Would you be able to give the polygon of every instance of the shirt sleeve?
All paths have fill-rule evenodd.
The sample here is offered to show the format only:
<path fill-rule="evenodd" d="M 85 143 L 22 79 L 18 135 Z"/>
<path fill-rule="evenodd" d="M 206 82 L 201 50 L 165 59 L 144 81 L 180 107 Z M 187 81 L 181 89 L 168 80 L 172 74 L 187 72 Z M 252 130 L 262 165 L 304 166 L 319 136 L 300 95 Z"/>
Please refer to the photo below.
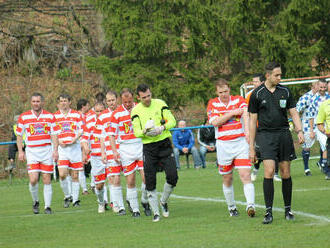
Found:
<path fill-rule="evenodd" d="M 139 114 L 136 107 L 133 109 L 131 113 L 131 118 L 134 134 L 137 138 L 142 138 L 144 136 L 143 131 L 143 129 L 142 124 L 140 119 Z"/>
<path fill-rule="evenodd" d="M 23 136 L 24 130 L 25 132 L 24 122 L 22 118 L 22 115 L 20 115 L 18 121 L 17 120 L 17 125 L 16 134 L 20 136 Z"/>
<path fill-rule="evenodd" d="M 319 109 L 316 119 L 316 124 L 323 124 L 326 119 L 326 113 L 324 108 L 325 104 L 324 103 L 326 102 L 324 102 L 320 105 Z"/>
<path fill-rule="evenodd" d="M 301 96 L 298 101 L 296 105 L 296 108 L 298 112 L 301 112 L 305 110 L 307 106 L 307 104 L 306 104 L 308 100 L 306 94 L 305 96 Z"/>
<path fill-rule="evenodd" d="M 213 123 L 211 122 L 218 116 L 220 115 L 217 112 L 216 114 L 213 108 L 213 99 L 210 100 L 209 100 L 207 108 L 207 112 L 209 123 Z"/>
<path fill-rule="evenodd" d="M 179 131 L 174 131 L 172 134 L 172 139 L 173 145 L 181 151 L 182 151 L 183 147 L 179 144 L 177 136 Z"/>
<path fill-rule="evenodd" d="M 77 121 L 77 125 L 78 131 L 79 131 L 83 132 L 83 128 L 84 124 L 83 118 L 81 114 L 79 114 L 79 117 Z"/>
<path fill-rule="evenodd" d="M 164 127 L 168 130 L 175 127 L 176 126 L 176 122 L 175 118 L 169 109 L 165 102 L 164 101 L 164 106 L 162 107 L 163 115 L 165 122 Z"/>
<path fill-rule="evenodd" d="M 113 136 L 116 136 L 118 134 L 119 124 L 119 120 L 116 116 L 116 112 L 114 112 L 111 117 L 110 121 L 110 125 L 109 134 Z"/>
<path fill-rule="evenodd" d="M 246 100 L 247 99 L 242 98 L 244 97 L 239 96 L 239 108 L 246 108 L 248 106 Z"/>
<path fill-rule="evenodd" d="M 90 138 L 91 130 L 92 129 L 88 129 L 88 127 L 85 123 L 85 125 L 83 125 L 83 133 L 81 137 L 81 142 L 86 142 L 87 144 Z"/>
<path fill-rule="evenodd" d="M 50 130 L 51 135 L 57 135 L 56 128 L 55 129 L 56 123 L 55 117 L 52 113 L 51 127 L 50 128 L 51 132 Z"/>
<path fill-rule="evenodd" d="M 194 145 L 195 141 L 193 132 L 190 130 L 189 129 L 190 136 L 189 140 L 188 149 L 191 149 Z"/>
<path fill-rule="evenodd" d="M 318 110 L 317 109 L 316 103 L 318 99 L 318 97 L 314 98 L 312 98 L 310 102 L 309 114 L 309 118 L 312 119 L 316 118 Z"/>
<path fill-rule="evenodd" d="M 293 96 L 290 90 L 288 88 L 289 94 L 287 106 L 287 109 L 291 109 L 296 107 L 296 104 L 293 98 Z"/>
<path fill-rule="evenodd" d="M 199 130 L 198 128 L 197 135 L 197 140 L 200 145 L 205 146 L 205 142 L 204 144 L 201 140 L 201 129 L 202 131 L 201 127 Z"/>
<path fill-rule="evenodd" d="M 248 107 L 248 112 L 253 113 L 258 113 L 259 107 L 258 98 L 257 100 L 256 94 L 256 90 L 254 90 L 251 94 L 251 95 Z"/>

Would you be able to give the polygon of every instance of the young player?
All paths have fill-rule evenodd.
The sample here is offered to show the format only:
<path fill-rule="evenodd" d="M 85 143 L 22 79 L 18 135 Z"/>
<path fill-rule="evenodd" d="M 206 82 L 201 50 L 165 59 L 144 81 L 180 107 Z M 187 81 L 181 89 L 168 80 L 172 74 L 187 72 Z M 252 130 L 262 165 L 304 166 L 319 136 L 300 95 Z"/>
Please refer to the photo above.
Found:
<path fill-rule="evenodd" d="M 84 160 L 86 160 L 87 156 L 90 155 L 90 160 L 92 168 L 91 173 L 94 178 L 94 181 L 96 185 L 96 190 L 95 190 L 98 200 L 98 213 L 105 213 L 105 205 L 107 201 L 107 194 L 104 186 L 106 179 L 106 164 L 103 163 L 101 157 L 101 143 L 99 138 L 95 136 L 96 125 L 97 118 L 105 108 L 104 103 L 99 102 L 95 104 L 94 109 L 95 115 L 93 115 L 93 121 L 89 121 L 84 127 L 84 133 L 82 137 L 82 145 L 84 148 Z"/>
<path fill-rule="evenodd" d="M 217 157 L 219 165 L 219 172 L 222 176 L 223 180 L 223 190 L 228 207 L 230 216 L 238 216 L 238 210 L 237 210 L 234 198 L 233 177 L 233 169 L 237 167 L 240 178 L 244 186 L 244 193 L 247 204 L 246 210 L 249 217 L 255 217 L 255 197 L 254 186 L 251 181 L 250 171 L 251 169 L 251 164 L 249 160 L 249 139 L 248 129 L 243 127 L 248 127 L 248 120 L 247 105 L 245 99 L 240 96 L 231 96 L 228 82 L 224 79 L 219 79 L 216 83 L 216 92 L 218 97 L 210 100 L 208 104 L 207 111 L 210 123 L 215 126 L 216 136 L 216 143 Z"/>
<path fill-rule="evenodd" d="M 59 110 L 54 114 L 55 118 L 56 125 L 54 129 L 58 133 L 59 146 L 58 150 L 59 154 L 58 167 L 61 187 L 65 196 L 64 201 L 64 207 L 68 209 L 70 202 L 70 194 L 69 190 L 67 176 L 69 172 L 72 179 L 72 193 L 73 207 L 80 207 L 79 193 L 80 185 L 79 186 L 78 173 L 80 169 L 81 171 L 83 167 L 82 160 L 82 154 L 80 142 L 80 137 L 83 131 L 82 128 L 83 123 L 82 118 L 79 112 L 71 109 L 70 107 L 71 101 L 71 96 L 67 94 L 62 94 L 57 98 L 59 105 Z"/>

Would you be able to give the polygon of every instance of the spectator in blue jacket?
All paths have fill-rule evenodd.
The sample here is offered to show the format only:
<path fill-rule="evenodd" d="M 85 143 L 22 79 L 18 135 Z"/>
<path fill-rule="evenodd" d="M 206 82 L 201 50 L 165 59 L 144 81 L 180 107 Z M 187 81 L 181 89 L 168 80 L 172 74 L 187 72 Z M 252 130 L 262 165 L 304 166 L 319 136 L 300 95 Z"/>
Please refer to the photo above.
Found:
<path fill-rule="evenodd" d="M 195 146 L 194 145 L 195 141 L 194 136 L 192 131 L 188 129 L 181 129 L 183 130 L 178 130 L 173 132 L 172 134 L 172 138 L 174 146 L 174 150 L 173 148 L 176 164 L 177 169 L 180 169 L 180 165 L 179 156 L 185 154 L 192 154 L 194 162 L 194 166 L 197 170 L 198 169 L 202 166 L 202 163 L 199 152 Z M 182 120 L 178 122 L 178 128 L 185 128 L 187 123 L 183 120 Z"/>

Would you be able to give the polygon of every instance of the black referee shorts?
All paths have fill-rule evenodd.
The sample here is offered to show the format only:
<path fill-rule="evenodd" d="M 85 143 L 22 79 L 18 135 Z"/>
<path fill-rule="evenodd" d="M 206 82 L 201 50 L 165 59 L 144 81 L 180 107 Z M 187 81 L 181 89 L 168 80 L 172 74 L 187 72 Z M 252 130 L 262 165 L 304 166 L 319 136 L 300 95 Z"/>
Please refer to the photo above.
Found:
<path fill-rule="evenodd" d="M 178 177 L 175 160 L 173 152 L 172 144 L 169 138 L 164 139 L 164 140 L 157 142 L 146 144 L 143 145 L 143 153 L 144 169 L 146 184 L 146 189 L 149 191 L 153 191 L 156 187 L 156 174 L 160 167 L 165 171 L 167 183 L 173 186 L 173 187 L 177 185 Z"/>
<path fill-rule="evenodd" d="M 284 161 L 291 161 L 296 159 L 295 151 L 293 141 L 291 134 L 289 130 L 281 130 L 279 131 L 258 131 L 256 135 L 256 146 L 258 146 L 260 153 L 260 159 L 265 160 L 278 160 L 279 162 Z"/>

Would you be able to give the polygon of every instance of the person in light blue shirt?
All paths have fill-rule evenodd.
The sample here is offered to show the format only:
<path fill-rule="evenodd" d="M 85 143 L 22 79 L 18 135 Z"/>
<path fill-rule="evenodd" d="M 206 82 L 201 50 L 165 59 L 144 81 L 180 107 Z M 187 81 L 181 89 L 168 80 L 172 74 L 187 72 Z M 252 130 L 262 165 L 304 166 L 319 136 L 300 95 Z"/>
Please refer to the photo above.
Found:
<path fill-rule="evenodd" d="M 172 133 L 172 139 L 174 146 L 174 150 L 173 148 L 176 164 L 177 169 L 180 169 L 180 165 L 179 156 L 183 154 L 192 154 L 194 162 L 194 166 L 197 170 L 198 169 L 202 166 L 202 162 L 197 148 L 194 146 L 195 142 L 194 135 L 192 131 L 188 129 L 184 129 L 180 130 L 177 130 Z M 186 127 L 186 123 L 184 120 L 180 120 L 178 124 L 178 128 L 184 128 Z"/>

